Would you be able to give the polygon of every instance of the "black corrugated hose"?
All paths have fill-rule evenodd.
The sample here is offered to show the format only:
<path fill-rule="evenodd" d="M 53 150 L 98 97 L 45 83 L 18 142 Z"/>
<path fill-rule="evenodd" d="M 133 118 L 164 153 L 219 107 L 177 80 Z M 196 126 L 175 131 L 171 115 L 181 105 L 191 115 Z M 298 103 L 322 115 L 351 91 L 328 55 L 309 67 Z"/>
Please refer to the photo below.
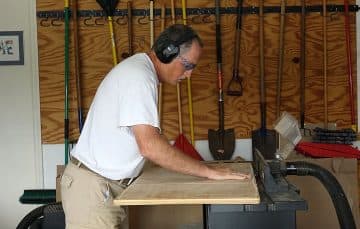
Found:
<path fill-rule="evenodd" d="M 335 207 L 338 219 L 341 229 L 356 229 L 355 223 L 351 209 L 345 194 L 341 186 L 337 180 L 334 175 L 327 170 L 318 165 L 307 162 L 301 161 L 294 162 L 286 162 L 286 175 L 308 176 L 312 176 L 318 178 L 327 190 L 330 196 Z"/>

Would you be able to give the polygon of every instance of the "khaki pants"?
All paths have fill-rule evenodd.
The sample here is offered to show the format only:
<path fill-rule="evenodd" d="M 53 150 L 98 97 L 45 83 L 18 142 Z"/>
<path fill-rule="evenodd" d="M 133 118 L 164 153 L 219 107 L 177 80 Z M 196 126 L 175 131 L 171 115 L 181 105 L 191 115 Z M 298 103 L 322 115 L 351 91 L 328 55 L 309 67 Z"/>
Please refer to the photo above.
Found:
<path fill-rule="evenodd" d="M 66 229 L 83 229 L 87 228 L 100 229 L 115 228 L 120 229 L 128 228 L 127 208 L 113 205 L 113 199 L 121 193 L 126 187 L 125 185 L 121 184 L 117 181 L 112 181 L 101 176 L 84 168 L 79 167 L 71 162 L 66 167 L 61 180 L 61 187 L 62 203 L 65 214 L 66 224 Z"/>

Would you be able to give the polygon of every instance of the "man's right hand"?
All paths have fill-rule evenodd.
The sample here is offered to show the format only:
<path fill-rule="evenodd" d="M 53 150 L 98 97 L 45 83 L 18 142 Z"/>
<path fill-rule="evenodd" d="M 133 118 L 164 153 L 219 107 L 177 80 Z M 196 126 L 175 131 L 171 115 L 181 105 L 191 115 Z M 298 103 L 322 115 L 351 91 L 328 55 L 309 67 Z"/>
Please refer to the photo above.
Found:
<path fill-rule="evenodd" d="M 230 179 L 239 180 L 246 180 L 251 178 L 251 175 L 249 174 L 242 173 L 235 171 L 230 168 L 224 167 L 211 167 L 212 172 L 210 172 L 210 176 L 208 177 L 209 179 L 218 180 L 226 180 Z"/>

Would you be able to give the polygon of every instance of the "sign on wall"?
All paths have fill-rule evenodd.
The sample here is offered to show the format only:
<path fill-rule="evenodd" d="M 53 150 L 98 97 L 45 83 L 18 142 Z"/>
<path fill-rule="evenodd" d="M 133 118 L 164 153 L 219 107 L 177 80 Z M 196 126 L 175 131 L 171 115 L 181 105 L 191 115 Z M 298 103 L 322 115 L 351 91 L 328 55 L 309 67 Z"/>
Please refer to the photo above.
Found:
<path fill-rule="evenodd" d="M 0 65 L 23 65 L 24 63 L 23 42 L 23 31 L 0 31 Z"/>

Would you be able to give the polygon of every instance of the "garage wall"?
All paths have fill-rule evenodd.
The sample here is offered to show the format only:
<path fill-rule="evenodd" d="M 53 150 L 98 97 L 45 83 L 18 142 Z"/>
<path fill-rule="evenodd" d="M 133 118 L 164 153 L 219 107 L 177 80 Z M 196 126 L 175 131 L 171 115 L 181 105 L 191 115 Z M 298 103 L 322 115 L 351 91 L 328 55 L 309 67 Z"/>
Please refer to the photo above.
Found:
<path fill-rule="evenodd" d="M 38 18 L 39 59 L 42 133 L 42 143 L 63 143 L 64 85 L 63 73 L 64 65 L 63 49 L 64 35 L 64 24 L 60 17 L 46 17 L 46 12 L 62 12 L 63 7 L 62 2 L 55 2 L 48 0 L 38 0 L 37 11 L 43 16 Z M 243 79 L 243 97 L 225 96 L 225 128 L 235 128 L 236 138 L 249 138 L 252 130 L 259 128 L 260 124 L 259 94 L 259 18 L 257 12 L 244 14 L 240 49 L 240 74 Z M 78 3 L 78 17 L 77 24 L 79 35 L 79 45 L 82 110 L 86 114 L 98 85 L 112 66 L 111 49 L 107 21 L 100 15 L 101 9 L 96 1 L 85 0 Z M 188 24 L 198 31 L 205 44 L 203 55 L 192 76 L 192 94 L 195 135 L 195 140 L 205 140 L 209 129 L 218 129 L 217 82 L 215 40 L 215 18 L 213 14 L 200 15 L 188 14 Z M 327 118 L 330 123 L 336 123 L 339 128 L 350 127 L 350 111 L 348 95 L 346 52 L 344 29 L 344 17 L 342 13 L 327 13 L 327 44 L 328 64 L 327 69 L 328 79 Z M 321 11 L 322 0 L 305 1 L 308 7 L 319 7 L 313 12 L 308 12 L 306 16 L 306 60 L 305 123 L 320 123 L 325 121 L 324 107 L 323 62 L 323 17 Z M 300 66 L 299 62 L 300 52 L 300 12 L 289 12 L 286 14 L 284 67 L 281 109 L 289 112 L 299 119 L 300 97 Z M 281 15 L 277 12 L 266 12 L 264 17 L 265 37 L 265 70 L 267 111 L 266 115 L 267 127 L 271 128 L 276 119 L 276 81 L 278 69 L 279 23 Z M 235 27 L 236 15 L 225 10 L 221 17 L 224 86 L 227 86 L 232 76 Z M 176 92 L 175 87 L 163 85 L 163 105 L 162 128 L 169 139 L 175 139 L 178 134 Z M 134 52 L 147 52 L 150 46 L 149 16 L 134 15 L 132 40 Z M 70 139 L 76 141 L 78 137 L 77 118 L 77 96 L 75 84 L 74 43 L 71 37 L 70 48 L 71 71 L 70 78 Z M 119 62 L 124 59 L 122 54 L 128 52 L 127 18 L 117 14 L 114 18 L 114 28 Z M 184 133 L 189 138 L 188 104 L 186 83 L 182 83 L 182 109 Z M 194 9 L 208 9 L 214 7 L 214 1 L 187 1 L 187 7 Z M 171 25 L 169 0 L 159 0 L 153 2 L 158 13 L 164 2 L 167 9 L 166 25 Z M 148 1 L 132 0 L 133 9 L 146 13 L 149 8 Z M 220 5 L 225 9 L 236 7 L 237 0 L 223 0 Z M 246 0 L 243 6 L 252 10 L 258 6 L 258 0 Z M 351 13 L 351 38 L 355 42 L 355 13 Z M 154 22 L 155 36 L 160 33 L 160 16 L 156 14 Z M 177 12 L 177 22 L 181 24 L 181 1 L 175 1 Z M 264 7 L 279 7 L 280 0 L 267 0 Z M 352 42 L 352 47 L 354 60 L 353 67 L 356 76 L 356 64 L 355 57 L 356 43 Z M 300 6 L 300 0 L 287 0 L 288 6 Z M 330 5 L 343 5 L 343 0 L 334 0 L 326 2 Z M 127 1 L 120 1 L 116 9 L 125 10 Z M 71 28 L 74 29 L 74 20 L 71 20 Z"/>
<path fill-rule="evenodd" d="M 0 192 L 0 228 L 5 229 L 14 229 L 22 217 L 35 207 L 34 205 L 21 205 L 18 200 L 22 194 L 24 189 L 36 189 L 42 187 L 42 160 L 40 142 L 40 123 L 37 57 L 37 41 L 35 7 L 35 1 L 21 0 L 17 1 L 7 0 L 2 0 L 0 8 L 0 31 L 23 31 L 24 39 L 24 44 L 25 64 L 20 66 L 6 66 L 0 65 L 0 159 L 0 179 L 1 183 Z"/>

